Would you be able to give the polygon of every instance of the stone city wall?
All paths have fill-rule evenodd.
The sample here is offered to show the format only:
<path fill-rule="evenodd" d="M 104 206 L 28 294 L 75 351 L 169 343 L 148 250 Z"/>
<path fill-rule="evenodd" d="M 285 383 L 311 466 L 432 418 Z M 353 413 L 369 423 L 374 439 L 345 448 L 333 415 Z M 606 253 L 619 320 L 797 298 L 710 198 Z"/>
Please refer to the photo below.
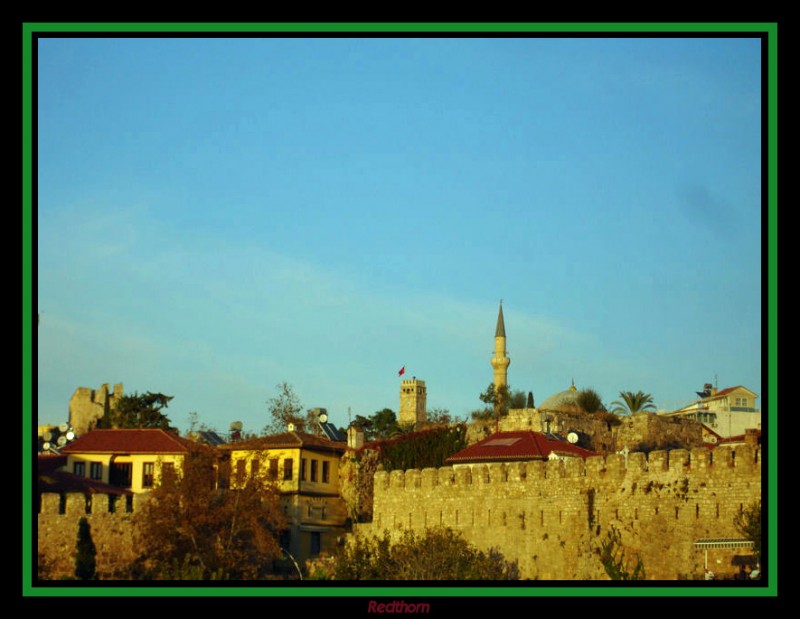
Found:
<path fill-rule="evenodd" d="M 86 518 L 90 526 L 91 536 L 96 548 L 96 562 L 98 577 L 105 580 L 124 573 L 136 557 L 134 539 L 133 516 L 147 499 L 146 495 L 120 496 L 114 502 L 114 512 L 109 512 L 109 495 L 93 494 L 89 503 L 83 493 L 65 493 L 63 498 L 57 493 L 42 493 L 41 506 L 37 520 L 38 552 L 41 566 L 46 566 L 44 578 L 50 579 L 73 578 L 75 571 L 74 560 L 78 535 L 78 524 L 82 516 Z"/>
<path fill-rule="evenodd" d="M 694 547 L 695 541 L 706 538 L 741 538 L 733 525 L 733 517 L 744 507 L 761 497 L 761 450 L 747 446 L 707 448 L 610 455 L 560 461 L 445 467 L 437 469 L 379 472 L 375 474 L 373 522 L 357 525 L 358 534 L 371 535 L 445 525 L 461 532 L 469 542 L 482 549 L 498 547 L 509 560 L 517 560 L 524 578 L 564 580 L 608 578 L 596 551 L 612 525 L 620 531 L 626 558 L 642 557 L 648 580 L 671 580 L 700 577 L 704 570 L 704 552 Z M 716 574 L 734 573 L 733 556 L 750 551 L 732 550 L 725 556 L 717 555 Z"/>

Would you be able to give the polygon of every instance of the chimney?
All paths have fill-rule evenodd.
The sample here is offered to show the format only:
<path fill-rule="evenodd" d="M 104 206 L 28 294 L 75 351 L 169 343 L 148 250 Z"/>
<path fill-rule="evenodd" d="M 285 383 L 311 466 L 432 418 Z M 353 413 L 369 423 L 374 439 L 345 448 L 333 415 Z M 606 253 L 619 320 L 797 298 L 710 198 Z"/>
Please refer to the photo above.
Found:
<path fill-rule="evenodd" d="M 352 426 L 352 425 L 348 428 L 347 435 L 347 443 L 349 448 L 354 449 L 359 449 L 363 446 L 365 441 L 364 433 L 363 429 L 357 426 Z"/>

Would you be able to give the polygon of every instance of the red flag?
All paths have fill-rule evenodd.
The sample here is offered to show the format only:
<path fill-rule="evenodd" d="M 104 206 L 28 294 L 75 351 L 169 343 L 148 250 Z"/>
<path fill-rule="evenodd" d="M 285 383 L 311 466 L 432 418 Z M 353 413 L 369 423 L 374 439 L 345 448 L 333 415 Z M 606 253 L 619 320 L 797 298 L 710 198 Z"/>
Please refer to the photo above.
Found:
<path fill-rule="evenodd" d="M 398 376 L 402 376 L 405 372 L 405 366 L 404 366 L 399 370 L 398 375 Z"/>

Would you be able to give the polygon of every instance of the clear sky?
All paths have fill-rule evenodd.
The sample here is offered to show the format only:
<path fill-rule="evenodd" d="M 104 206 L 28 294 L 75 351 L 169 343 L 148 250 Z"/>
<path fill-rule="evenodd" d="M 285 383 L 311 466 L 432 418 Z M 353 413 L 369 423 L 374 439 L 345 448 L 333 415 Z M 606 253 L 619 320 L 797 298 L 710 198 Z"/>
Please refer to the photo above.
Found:
<path fill-rule="evenodd" d="M 428 383 L 428 404 L 462 417 L 481 405 L 477 395 L 492 381 L 491 359 L 499 300 L 503 298 L 511 388 L 533 392 L 536 403 L 569 386 L 593 387 L 608 405 L 624 390 L 651 392 L 658 407 L 667 411 L 689 402 L 706 381 L 761 392 L 761 53 L 758 39 L 362 38 L 50 39 L 38 41 L 38 203 L 37 207 L 38 423 L 65 422 L 74 389 L 122 382 L 126 392 L 158 391 L 175 397 L 165 412 L 184 431 L 190 414 L 224 432 L 235 419 L 257 432 L 267 423 L 266 402 L 284 380 L 292 385 L 305 408 L 326 407 L 334 424 L 399 404 L 400 368 Z"/>

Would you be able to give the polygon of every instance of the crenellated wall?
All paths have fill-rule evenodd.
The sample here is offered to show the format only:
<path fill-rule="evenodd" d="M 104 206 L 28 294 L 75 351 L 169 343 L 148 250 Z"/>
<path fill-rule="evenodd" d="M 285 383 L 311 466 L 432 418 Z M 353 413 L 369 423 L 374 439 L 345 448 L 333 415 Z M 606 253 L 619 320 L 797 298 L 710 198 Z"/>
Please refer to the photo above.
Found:
<path fill-rule="evenodd" d="M 147 495 L 120 496 L 116 499 L 113 512 L 109 512 L 109 495 L 93 494 L 89 502 L 83 492 L 64 493 L 63 499 L 59 493 L 43 493 L 37 520 L 38 554 L 43 556 L 48 568 L 47 579 L 73 578 L 75 569 L 74 560 L 80 519 L 85 516 L 90 526 L 91 536 L 96 548 L 96 561 L 98 576 L 105 579 L 125 572 L 136 556 L 135 551 L 133 517 L 147 499 Z"/>
<path fill-rule="evenodd" d="M 498 547 L 508 559 L 518 560 L 523 577 L 534 579 L 608 579 L 596 551 L 612 525 L 621 532 L 626 557 L 642 557 L 648 579 L 665 580 L 700 576 L 704 568 L 704 552 L 693 547 L 696 540 L 707 538 L 740 538 L 732 523 L 738 510 L 761 497 L 761 460 L 759 448 L 747 445 L 729 448 L 658 451 L 577 459 L 505 464 L 473 465 L 375 473 L 373 523 L 356 525 L 358 533 L 378 536 L 385 530 L 420 529 L 442 525 L 462 531 L 467 540 L 482 549 Z M 717 553 L 712 557 L 716 574 L 733 573 L 732 556 L 750 551 L 734 550 Z"/>

